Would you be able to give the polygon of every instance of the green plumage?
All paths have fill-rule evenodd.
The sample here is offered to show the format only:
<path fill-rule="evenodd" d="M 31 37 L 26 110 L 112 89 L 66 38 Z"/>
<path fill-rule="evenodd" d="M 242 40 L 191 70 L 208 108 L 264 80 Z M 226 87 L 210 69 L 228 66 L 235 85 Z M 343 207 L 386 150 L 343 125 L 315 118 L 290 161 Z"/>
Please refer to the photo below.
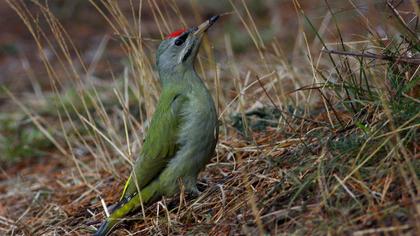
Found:
<path fill-rule="evenodd" d="M 193 28 L 176 37 L 165 40 L 160 44 L 157 55 L 157 65 L 162 88 L 162 92 L 156 109 L 151 122 L 139 157 L 136 161 L 130 177 L 127 182 L 120 200 L 113 208 L 111 214 L 102 224 L 95 235 L 107 235 L 115 225 L 121 221 L 124 216 L 138 208 L 143 204 L 149 203 L 164 195 L 171 196 L 179 191 L 179 182 L 183 183 L 187 191 L 197 193 L 196 181 L 198 173 L 202 170 L 209 161 L 214 152 L 217 141 L 218 133 L 217 116 L 215 107 L 212 97 L 202 81 L 197 75 L 194 68 L 194 60 L 197 54 L 203 34 L 208 27 L 214 22 L 209 21 L 199 26 L 203 28 Z"/>
<path fill-rule="evenodd" d="M 181 118 L 179 113 L 180 107 L 185 104 L 185 99 L 181 98 L 182 89 L 172 88 L 167 91 L 163 91 L 158 104 L 149 128 L 141 153 L 134 166 L 134 170 L 130 179 L 137 179 L 137 187 L 134 181 L 128 181 L 123 197 L 131 195 L 136 192 L 138 188 L 141 189 L 159 174 L 168 163 L 178 149 L 177 136 L 181 122 Z M 179 102 L 178 108 L 174 108 L 173 105 L 174 101 Z"/>

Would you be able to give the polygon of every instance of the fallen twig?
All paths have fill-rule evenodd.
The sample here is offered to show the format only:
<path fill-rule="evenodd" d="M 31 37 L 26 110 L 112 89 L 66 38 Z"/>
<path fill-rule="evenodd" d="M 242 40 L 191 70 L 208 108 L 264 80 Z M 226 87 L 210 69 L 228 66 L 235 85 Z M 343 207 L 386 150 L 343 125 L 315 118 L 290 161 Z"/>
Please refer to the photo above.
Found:
<path fill-rule="evenodd" d="M 400 63 L 407 63 L 411 64 L 420 65 L 420 57 L 416 57 L 410 58 L 411 57 L 393 56 L 385 55 L 370 53 L 350 52 L 334 50 L 324 49 L 320 51 L 330 54 L 334 54 L 347 56 L 356 57 L 361 57 L 375 59 L 390 61 Z"/>

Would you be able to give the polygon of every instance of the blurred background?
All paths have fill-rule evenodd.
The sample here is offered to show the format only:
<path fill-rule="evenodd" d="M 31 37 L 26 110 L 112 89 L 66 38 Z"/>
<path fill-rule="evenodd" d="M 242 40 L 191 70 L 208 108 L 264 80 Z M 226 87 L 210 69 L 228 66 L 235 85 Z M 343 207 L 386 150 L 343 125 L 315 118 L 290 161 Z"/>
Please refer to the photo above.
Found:
<path fill-rule="evenodd" d="M 73 1 L 57 0 L 48 2 L 49 10 L 62 24 L 83 59 L 87 64 L 92 62 L 99 45 L 106 39 L 105 49 L 96 67 L 94 75 L 101 79 L 110 79 L 107 71 L 111 65 L 114 72 L 121 72 L 126 56 L 120 45 L 119 37 L 96 8 L 89 1 L 77 0 Z M 361 41 L 368 40 L 370 36 L 366 28 L 367 21 L 370 29 L 385 39 L 394 28 L 389 22 L 390 13 L 383 0 L 354 1 L 344 0 L 333 1 L 315 0 L 302 0 L 297 2 L 315 27 L 319 29 L 326 43 L 337 43 L 339 38 L 334 23 L 341 29 L 341 36 L 344 41 Z M 15 92 L 34 92 L 38 89 L 49 88 L 49 80 L 39 54 L 36 43 L 25 25 L 14 10 L 8 5 L 7 1 L 0 1 L 0 8 L 2 31 L 0 35 L 0 82 Z M 170 30 L 196 25 L 214 14 L 233 13 L 232 3 L 236 4 L 239 11 L 246 16 L 247 12 L 241 1 L 219 1 L 213 2 L 202 0 L 181 0 L 179 1 L 145 1 L 142 5 L 140 30 L 150 54 L 154 52 L 163 34 L 168 34 Z M 288 59 L 297 62 L 305 59 L 296 47 L 304 47 L 300 33 L 303 26 L 313 53 L 319 53 L 322 46 L 304 20 L 296 18 L 299 14 L 292 0 L 271 0 L 265 1 L 247 0 L 246 4 L 254 19 L 263 42 L 269 49 L 269 44 L 274 40 L 278 42 Z M 223 21 L 211 33 L 216 52 L 224 52 L 224 33 L 229 36 L 235 53 L 241 56 L 241 61 L 252 62 L 252 58 L 241 55 L 255 54 L 257 50 L 240 18 L 233 14 L 223 16 Z M 123 1 L 118 2 L 120 9 L 133 26 L 138 17 L 138 11 L 134 12 L 131 7 L 139 2 Z M 40 8 L 30 1 L 25 1 L 27 8 L 36 19 L 41 28 L 48 29 L 48 23 L 43 19 Z M 410 1 L 401 1 L 398 6 L 398 10 L 403 13 L 402 17 L 411 18 L 408 9 L 412 8 Z M 51 62 L 54 63 L 54 54 L 49 47 L 57 47 L 53 39 L 50 46 L 43 45 L 43 49 Z M 156 21 L 161 21 L 160 16 L 161 12 L 171 19 L 159 28 Z M 331 12 L 335 14 L 336 22 L 332 23 Z M 52 32 L 45 31 L 46 37 L 51 38 Z M 182 21 L 177 14 L 177 10 L 182 12 Z M 224 58 L 220 55 L 218 62 L 223 63 Z M 160 7 L 160 13 L 155 10 L 156 5 Z M 126 35 L 132 37 L 136 35 Z M 5 100 L 4 95 L 1 100 Z"/>

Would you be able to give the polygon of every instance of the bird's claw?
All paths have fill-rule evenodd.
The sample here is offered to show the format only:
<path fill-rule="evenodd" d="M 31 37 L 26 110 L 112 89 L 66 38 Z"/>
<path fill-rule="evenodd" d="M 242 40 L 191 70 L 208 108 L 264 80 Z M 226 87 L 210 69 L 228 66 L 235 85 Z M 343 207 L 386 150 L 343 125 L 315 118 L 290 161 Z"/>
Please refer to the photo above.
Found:
<path fill-rule="evenodd" d="M 198 190 L 197 186 L 192 186 L 194 187 L 187 188 L 186 191 L 188 194 L 195 198 L 199 196 L 200 194 L 201 196 L 201 191 Z"/>

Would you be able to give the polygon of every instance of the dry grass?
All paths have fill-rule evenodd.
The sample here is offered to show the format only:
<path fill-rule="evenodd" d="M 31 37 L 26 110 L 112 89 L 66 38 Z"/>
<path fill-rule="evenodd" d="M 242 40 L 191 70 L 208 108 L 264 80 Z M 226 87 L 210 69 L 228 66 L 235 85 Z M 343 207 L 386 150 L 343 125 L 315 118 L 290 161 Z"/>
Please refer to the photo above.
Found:
<path fill-rule="evenodd" d="M 292 54 L 304 56 L 298 62 L 290 60 L 282 49 L 284 45 L 275 39 L 265 40 L 246 1 L 229 1 L 229 11 L 224 17 L 237 19 L 251 42 L 250 53 L 237 56 L 230 36 L 219 31 L 210 34 L 211 39 L 219 32 L 217 46 L 206 40 L 196 66 L 217 101 L 221 124 L 221 133 L 216 155 L 199 178 L 199 187 L 203 193 L 195 199 L 183 194 L 162 200 L 133 215 L 115 231 L 115 235 L 140 234 L 180 235 L 191 234 L 219 235 L 338 234 L 370 235 L 375 234 L 415 234 L 420 232 L 419 177 L 420 170 L 419 147 L 419 64 L 396 59 L 419 56 L 418 45 L 412 41 L 390 36 L 385 40 L 372 31 L 366 40 L 345 42 L 333 10 L 327 12 L 319 26 L 315 26 L 297 1 L 292 1 L 300 26 Z M 19 119 L 31 121 L 50 145 L 43 151 L 44 159 L 25 160 L 3 169 L 0 185 L 0 232 L 12 235 L 88 235 L 104 217 L 103 205 L 115 203 L 133 162 L 139 152 L 147 125 L 159 95 L 159 87 L 153 65 L 154 40 L 142 35 L 142 9 L 148 8 L 161 37 L 175 27 L 176 22 L 187 25 L 175 0 L 162 7 L 154 1 L 126 1 L 132 12 L 123 11 L 118 1 L 90 1 L 91 5 L 102 15 L 114 32 L 111 39 L 107 36 L 98 47 L 92 60 L 87 64 L 72 42 L 71 38 L 46 4 L 32 1 L 41 14 L 33 15 L 25 1 L 7 1 L 33 36 L 54 92 L 19 99 L 5 87 L 5 92 L 20 109 Z M 98 64 L 104 56 L 109 40 L 118 40 L 128 60 L 121 71 L 109 73 L 109 80 L 103 81 L 94 76 Z M 348 52 L 368 51 L 387 56 L 388 61 L 368 59 Z M 326 26 L 338 36 L 334 44 L 324 42 Z M 348 56 L 323 53 L 323 49 L 335 49 Z M 399 28 L 406 29 L 413 26 L 403 20 L 403 24 L 393 21 Z M 368 20 L 360 16 L 368 31 L 373 30 Z M 200 14 L 192 2 L 193 13 L 198 19 Z M 18 169 L 21 178 L 9 175 Z M 53 56 L 45 54 L 45 48 L 49 48 Z"/>

